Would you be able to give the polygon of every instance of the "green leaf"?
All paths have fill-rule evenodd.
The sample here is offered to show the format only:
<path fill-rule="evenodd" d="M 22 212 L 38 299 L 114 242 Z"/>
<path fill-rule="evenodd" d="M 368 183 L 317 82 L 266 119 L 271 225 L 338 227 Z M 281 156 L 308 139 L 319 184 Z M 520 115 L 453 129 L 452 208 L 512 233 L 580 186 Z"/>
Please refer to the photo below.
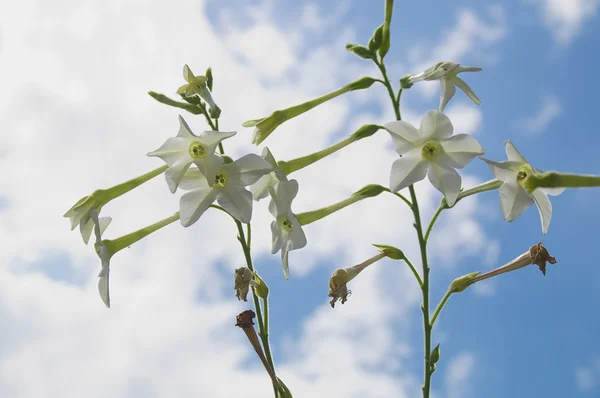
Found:
<path fill-rule="evenodd" d="M 440 357 L 440 344 L 438 344 L 433 350 L 431 353 L 430 360 L 431 360 L 431 364 L 434 365 L 439 361 Z"/>
<path fill-rule="evenodd" d="M 345 49 L 351 52 L 364 59 L 374 59 L 375 53 L 371 50 L 368 48 L 361 45 L 355 44 L 347 44 Z"/>
<path fill-rule="evenodd" d="M 208 67 L 206 71 L 205 76 L 207 79 L 207 83 L 206 81 L 207 86 L 212 93 L 213 87 L 213 78 L 212 71 L 211 67 Z"/>

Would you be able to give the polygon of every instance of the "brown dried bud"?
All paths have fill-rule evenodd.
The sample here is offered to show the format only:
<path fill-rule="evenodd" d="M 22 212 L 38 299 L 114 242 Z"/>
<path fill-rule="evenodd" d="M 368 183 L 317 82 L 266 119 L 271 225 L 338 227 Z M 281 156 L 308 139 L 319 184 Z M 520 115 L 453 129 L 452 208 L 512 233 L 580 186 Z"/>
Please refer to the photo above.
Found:
<path fill-rule="evenodd" d="M 532 263 L 537 265 L 544 276 L 546 273 L 546 263 L 548 262 L 552 264 L 556 264 L 556 260 L 554 257 L 550 256 L 546 248 L 544 248 L 540 242 L 535 246 L 530 247 L 530 254 L 532 258 Z"/>
<path fill-rule="evenodd" d="M 253 318 L 255 317 L 255 313 L 251 310 L 247 310 L 243 312 L 236 316 L 236 322 L 235 326 L 237 326 L 243 328 L 249 328 L 253 327 L 254 323 L 253 322 Z"/>
<path fill-rule="evenodd" d="M 236 291 L 236 297 L 240 300 L 247 301 L 247 295 L 249 291 L 249 288 L 253 281 L 253 273 L 248 267 L 242 267 L 235 270 L 234 275 L 234 288 Z"/>

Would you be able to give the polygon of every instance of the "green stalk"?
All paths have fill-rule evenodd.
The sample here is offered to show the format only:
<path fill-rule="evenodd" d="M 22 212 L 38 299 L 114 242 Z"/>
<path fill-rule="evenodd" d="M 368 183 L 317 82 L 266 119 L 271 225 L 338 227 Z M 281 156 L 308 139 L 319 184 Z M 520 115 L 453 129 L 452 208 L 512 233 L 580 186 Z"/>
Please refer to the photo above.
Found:
<path fill-rule="evenodd" d="M 168 165 L 164 165 L 149 172 L 107 189 L 101 189 L 96 192 L 98 192 L 111 200 L 116 198 L 126 193 L 148 181 L 153 178 L 163 173 L 168 167 Z"/>
<path fill-rule="evenodd" d="M 422 310 L 423 314 L 425 359 L 424 370 L 424 383 L 422 387 L 423 394 L 423 398 L 429 398 L 430 392 L 431 377 L 433 372 L 433 365 L 431 359 L 431 328 L 429 316 L 429 269 L 426 248 L 426 241 L 423 234 L 418 203 L 413 184 L 409 188 L 411 199 L 411 207 L 415 221 L 414 225 L 417 232 L 421 254 L 422 265 L 423 269 L 421 289 L 423 299 Z M 389 80 L 383 61 L 379 62 L 375 59 L 374 61 L 381 71 L 387 90 L 392 103 L 397 120 L 401 120 L 400 105 L 396 98 L 401 98 L 395 96 L 393 88 Z"/>
<path fill-rule="evenodd" d="M 432 329 L 438 316 L 445 305 L 449 298 L 454 292 L 449 289 L 444 296 L 442 300 L 438 305 L 435 310 L 432 318 L 430 322 L 430 325 Z"/>
<path fill-rule="evenodd" d="M 253 300 L 257 316 L 259 331 L 259 336 L 261 339 L 267 360 L 273 371 L 275 370 L 268 338 L 268 313 L 267 300 L 264 300 L 264 305 L 265 313 L 263 318 L 262 310 L 259 301 L 259 297 L 257 296 L 254 287 L 252 290 Z M 254 269 L 249 246 L 248 247 L 241 221 L 235 220 L 238 229 L 239 239 L 238 239 L 242 247 L 248 268 L 254 273 Z M 275 398 L 279 396 L 276 386 L 273 385 Z"/>

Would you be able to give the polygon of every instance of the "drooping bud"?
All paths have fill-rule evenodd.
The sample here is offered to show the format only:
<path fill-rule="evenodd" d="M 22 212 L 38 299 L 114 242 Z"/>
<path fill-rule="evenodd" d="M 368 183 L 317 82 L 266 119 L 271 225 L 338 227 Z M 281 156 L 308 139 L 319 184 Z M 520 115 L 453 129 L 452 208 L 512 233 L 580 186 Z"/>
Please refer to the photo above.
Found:
<path fill-rule="evenodd" d="M 339 300 L 344 304 L 351 292 L 347 287 L 347 283 L 354 278 L 367 267 L 377 261 L 387 256 L 383 253 L 380 253 L 357 265 L 344 269 L 336 269 L 331 276 L 329 283 L 329 291 L 328 296 L 332 298 L 330 305 L 334 308 L 336 302 Z"/>

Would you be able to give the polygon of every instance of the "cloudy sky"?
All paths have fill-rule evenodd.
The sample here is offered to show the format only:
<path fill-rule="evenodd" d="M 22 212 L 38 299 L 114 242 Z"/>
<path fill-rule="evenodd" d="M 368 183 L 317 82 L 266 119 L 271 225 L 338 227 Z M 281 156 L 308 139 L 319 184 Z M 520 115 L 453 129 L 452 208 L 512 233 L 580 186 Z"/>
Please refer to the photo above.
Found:
<path fill-rule="evenodd" d="M 199 75 L 210 65 L 215 75 L 214 96 L 222 110 L 221 129 L 239 131 L 225 146 L 232 158 L 263 149 L 250 145 L 252 130 L 240 127 L 242 122 L 318 96 L 365 75 L 377 76 L 375 68 L 343 50 L 346 42 L 365 43 L 383 17 L 383 1 L 140 1 L 8 0 L 0 3 L 0 330 L 0 396 L 9 398 L 56 397 L 267 397 L 273 393 L 267 376 L 234 318 L 252 305 L 235 300 L 232 271 L 244 264 L 234 224 L 220 212 L 209 211 L 191 228 L 171 225 L 113 257 L 111 276 L 112 309 L 105 309 L 96 292 L 99 259 L 61 215 L 80 198 L 98 188 L 106 188 L 162 165 L 159 159 L 145 156 L 177 132 L 180 113 L 197 133 L 207 129 L 203 119 L 157 103 L 146 94 L 152 90 L 175 96 L 185 62 Z M 554 214 L 548 236 L 542 236 L 538 212 L 532 207 L 513 223 L 504 223 L 496 191 L 465 200 L 441 216 L 431 238 L 432 306 L 439 301 L 452 279 L 471 271 L 488 270 L 510 260 L 541 240 L 558 261 L 544 278 L 533 266 L 489 281 L 452 298 L 437 323 L 433 341 L 441 344 L 442 357 L 432 385 L 435 397 L 597 397 L 600 393 L 599 271 L 596 258 L 599 190 L 578 190 L 553 198 Z M 457 132 L 474 134 L 492 160 L 504 160 L 503 140 L 510 139 L 537 168 L 600 174 L 597 155 L 597 93 L 600 87 L 595 71 L 600 70 L 598 0 L 517 0 L 505 1 L 397 1 L 392 29 L 392 49 L 386 59 L 392 81 L 443 60 L 484 67 L 484 71 L 465 77 L 483 102 L 478 108 L 460 91 L 446 108 Z M 349 285 L 353 293 L 347 304 L 329 308 L 326 285 L 333 269 L 354 265 L 375 254 L 372 242 L 398 246 L 418 263 L 418 250 L 410 213 L 397 198 L 382 194 L 306 227 L 308 247 L 290 254 L 291 278 L 285 281 L 277 255 L 270 256 L 270 217 L 265 200 L 255 205 L 253 217 L 253 251 L 256 267 L 271 287 L 271 337 L 278 373 L 297 397 L 414 397 L 420 394 L 423 355 L 419 291 L 405 265 L 385 260 L 375 264 Z M 286 160 L 311 153 L 350 134 L 364 123 L 382 124 L 395 118 L 383 87 L 375 84 L 370 90 L 341 97 L 283 125 L 265 141 L 277 159 Z M 294 175 L 301 187 L 293 210 L 308 211 L 343 199 L 367 183 L 388 184 L 390 165 L 397 157 L 386 132 L 380 132 Z M 114 221 L 104 236 L 113 239 L 174 213 L 180 194 L 172 195 L 161 177 L 102 208 Z M 424 113 L 438 107 L 438 83 L 425 83 L 403 93 L 403 118 L 417 124 Z M 441 196 L 425 181 L 417 186 L 424 219 L 430 219 Z M 475 161 L 461 172 L 465 188 L 493 177 L 483 162 Z"/>

